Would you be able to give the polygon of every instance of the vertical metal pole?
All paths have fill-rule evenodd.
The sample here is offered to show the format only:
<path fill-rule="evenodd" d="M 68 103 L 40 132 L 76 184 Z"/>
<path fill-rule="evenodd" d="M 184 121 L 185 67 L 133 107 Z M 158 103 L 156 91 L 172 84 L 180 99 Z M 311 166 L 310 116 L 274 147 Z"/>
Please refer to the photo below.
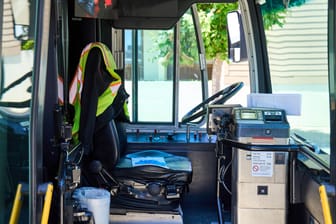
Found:
<path fill-rule="evenodd" d="M 1 66 L 0 71 L 0 100 L 2 96 L 1 92 L 3 88 L 3 81 L 4 83 L 3 76 L 3 71 L 4 73 L 3 66 L 2 49 L 2 34 L 3 20 L 1 20 L 0 25 L 0 44 L 1 42 L 0 47 L 0 68 Z M 3 0 L 0 0 L 0 18 L 3 18 L 3 4 L 4 4 Z"/>
<path fill-rule="evenodd" d="M 328 62 L 329 70 L 329 83 L 330 105 L 330 183 L 335 194 L 336 183 L 336 124 L 336 72 L 335 68 L 336 60 L 335 51 L 336 53 L 336 40 L 335 42 L 336 32 L 335 28 L 336 24 L 336 5 L 334 0 L 329 0 L 328 5 L 328 54 L 329 64 Z M 334 193 L 333 196 L 331 206 L 331 212 L 332 220 L 336 220 L 336 198 Z"/>
<path fill-rule="evenodd" d="M 7 161 L 5 161 L 7 157 L 7 146 L 6 141 L 0 140 L 2 142 L 2 146 L 0 148 L 0 199 L 0 224 L 6 223 L 5 222 L 4 217 L 5 205 L 4 207 L 5 202 L 4 198 L 5 194 L 5 188 L 6 184 L 5 181 L 6 179 L 4 178 L 6 169 L 4 169 L 5 164 L 7 164 Z M 0 92 L 2 91 L 3 85 L 3 68 L 2 47 L 2 35 L 3 19 L 1 19 L 0 22 Z M 0 0 L 0 18 L 3 18 L 3 4 L 4 4 L 3 0 Z M 0 100 L 1 98 L 1 93 L 0 95 Z"/>
<path fill-rule="evenodd" d="M 138 69 L 138 51 L 139 51 L 138 47 L 139 35 L 139 31 L 137 30 L 132 30 L 132 72 L 131 70 L 132 76 L 132 92 L 133 94 L 132 99 L 133 97 L 132 104 L 132 109 L 133 107 L 132 113 L 132 117 L 134 122 L 138 122 L 138 81 L 140 77 Z M 142 50 L 144 49 L 139 49 Z"/>
<path fill-rule="evenodd" d="M 191 8 L 192 12 L 195 29 L 196 36 L 199 50 L 199 56 L 202 75 L 202 88 L 203 100 L 207 99 L 208 97 L 208 77 L 207 66 L 205 56 L 205 49 L 203 41 L 201 27 L 197 10 L 196 4 L 193 4 Z"/>
<path fill-rule="evenodd" d="M 38 1 L 36 0 L 36 8 L 32 9 L 31 13 L 35 13 L 36 22 L 34 21 L 36 25 L 34 32 L 35 35 L 33 76 L 33 89 L 32 93 L 30 121 L 29 140 L 29 217 L 29 223 L 38 223 L 39 217 L 41 210 L 41 206 L 38 202 L 38 198 L 37 187 L 39 183 L 42 183 L 43 175 L 43 125 L 45 110 L 44 105 L 47 94 L 46 95 L 47 70 L 50 34 L 51 2 L 50 0 Z"/>
<path fill-rule="evenodd" d="M 219 155 L 217 155 L 217 173 L 216 188 L 217 206 L 218 214 L 218 218 L 219 224 L 223 224 L 223 213 L 222 202 L 221 198 L 220 189 L 221 171 L 222 161 L 224 158 L 223 156 Z M 219 145 L 217 142 L 217 147 L 219 147 Z M 217 150 L 219 150 L 218 148 Z"/>

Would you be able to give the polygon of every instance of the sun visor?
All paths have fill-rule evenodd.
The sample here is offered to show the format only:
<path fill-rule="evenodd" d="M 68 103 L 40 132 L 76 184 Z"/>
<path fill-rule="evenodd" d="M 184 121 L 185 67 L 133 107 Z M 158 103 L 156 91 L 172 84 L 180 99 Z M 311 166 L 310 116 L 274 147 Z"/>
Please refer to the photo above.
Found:
<path fill-rule="evenodd" d="M 287 115 L 301 115 L 301 94 L 288 94 L 284 93 L 278 94 L 272 94 L 256 93 L 252 93 L 248 95 L 247 96 L 247 106 L 250 107 L 259 107 L 274 108 L 278 108 L 283 109 L 286 111 Z"/>
<path fill-rule="evenodd" d="M 238 0 L 161 0 L 111 0 L 107 1 L 89 0 L 73 0 L 75 4 L 74 13 L 75 17 L 84 18 L 104 19 L 110 21 L 114 28 L 125 29 L 168 29 L 172 28 L 191 5 L 195 3 L 226 2 L 234 2 Z"/>

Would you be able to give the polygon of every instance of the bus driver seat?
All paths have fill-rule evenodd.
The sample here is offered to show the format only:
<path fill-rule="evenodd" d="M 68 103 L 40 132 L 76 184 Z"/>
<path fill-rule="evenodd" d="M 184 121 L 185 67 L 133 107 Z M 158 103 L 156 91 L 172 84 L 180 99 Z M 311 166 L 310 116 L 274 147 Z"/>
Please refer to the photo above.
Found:
<path fill-rule="evenodd" d="M 72 82 L 84 86 L 75 88 L 78 90 L 77 97 L 71 98 L 71 87 L 70 91 L 70 101 L 74 106 L 75 115 L 74 119 L 73 132 L 74 141 L 80 143 L 86 155 L 82 162 L 82 172 L 87 185 L 108 188 L 112 194 L 111 205 L 116 204 L 118 208 L 122 207 L 134 209 L 154 209 L 169 210 L 178 208 L 182 194 L 187 190 L 192 178 L 192 168 L 190 160 L 186 157 L 175 155 L 157 150 L 142 150 L 129 154 L 124 154 L 127 150 L 127 139 L 125 125 L 126 117 L 124 111 L 126 101 L 128 96 L 123 87 L 120 76 L 114 72 L 115 64 L 110 50 L 103 43 L 90 43 L 82 52 L 79 66 L 74 79 L 82 79 Z M 105 98 L 108 92 L 113 97 L 110 105 L 106 106 L 109 98 Z"/>

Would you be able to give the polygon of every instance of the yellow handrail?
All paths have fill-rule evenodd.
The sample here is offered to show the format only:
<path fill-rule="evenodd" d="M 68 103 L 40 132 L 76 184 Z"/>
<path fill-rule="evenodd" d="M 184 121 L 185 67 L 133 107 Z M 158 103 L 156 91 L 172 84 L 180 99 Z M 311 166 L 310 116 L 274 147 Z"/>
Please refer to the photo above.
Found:
<path fill-rule="evenodd" d="M 53 186 L 50 182 L 47 187 L 47 188 L 44 200 L 44 204 L 42 213 L 41 224 L 48 224 L 48 222 L 50 210 L 52 198 L 53 188 Z"/>
<path fill-rule="evenodd" d="M 40 186 L 42 190 L 39 192 L 45 194 L 44 199 L 44 203 L 43 207 L 41 220 L 41 224 L 48 224 L 49 217 L 51 205 L 53 191 L 53 187 L 52 183 L 48 183 L 47 185 L 43 184 L 39 185 Z M 10 217 L 9 224 L 16 224 L 19 222 L 19 218 L 23 201 L 23 195 L 29 192 L 24 192 L 22 191 L 27 191 L 22 189 L 22 184 L 18 184 L 16 194 L 14 199 L 13 206 Z M 44 187 L 47 186 L 46 188 Z"/>
<path fill-rule="evenodd" d="M 327 224 L 332 224 L 332 220 L 330 210 L 328 198 L 326 191 L 326 189 L 324 185 L 321 185 L 319 188 L 320 197 L 321 201 L 322 208 L 324 219 L 324 223 Z"/>
<path fill-rule="evenodd" d="M 18 184 L 16 193 L 15 197 L 11 214 L 9 224 L 17 224 L 19 219 L 20 212 L 22 205 L 23 198 L 22 197 L 22 184 Z"/>

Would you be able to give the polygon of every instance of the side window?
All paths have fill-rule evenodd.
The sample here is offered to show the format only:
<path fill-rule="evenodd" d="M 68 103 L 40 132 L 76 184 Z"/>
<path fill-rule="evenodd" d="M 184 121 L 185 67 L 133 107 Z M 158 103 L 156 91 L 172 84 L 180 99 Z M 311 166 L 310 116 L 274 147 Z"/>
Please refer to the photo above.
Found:
<path fill-rule="evenodd" d="M 173 59 L 174 51 L 174 31 L 172 29 L 167 31 L 155 30 L 125 30 L 125 56 L 125 85 L 127 90 L 131 96 L 129 104 L 130 106 L 131 120 L 134 122 L 172 122 L 173 114 L 173 97 L 174 87 L 173 83 L 174 75 L 174 63 Z"/>
<path fill-rule="evenodd" d="M 201 63 L 199 46 L 197 41 L 195 29 L 192 16 L 191 11 L 187 11 L 180 21 L 179 26 L 179 50 L 178 48 L 179 56 L 179 71 L 178 75 L 179 79 L 178 81 L 179 91 L 178 99 L 179 105 L 178 117 L 180 121 L 183 116 L 189 111 L 197 105 L 203 101 L 203 93 L 202 89 L 204 88 L 202 80 L 203 80 L 204 73 L 202 71 L 202 65 L 206 70 L 205 66 Z"/>
<path fill-rule="evenodd" d="M 271 0 L 262 5 L 262 10 L 266 32 L 268 53 L 271 73 L 272 89 L 274 93 L 296 93 L 301 94 L 301 99 L 302 103 L 300 116 L 289 116 L 289 120 L 292 132 L 297 133 L 314 144 L 318 145 L 324 152 L 330 153 L 329 97 L 328 82 L 328 60 L 327 37 L 327 20 L 328 0 L 314 0 L 312 1 L 301 1 L 301 4 L 295 4 L 291 5 L 286 9 L 278 4 L 272 4 Z M 276 15 L 275 17 L 270 17 L 269 14 Z"/>
<path fill-rule="evenodd" d="M 34 28 L 30 25 L 34 23 L 30 12 L 34 11 L 35 1 L 22 0 L 16 1 L 5 0 L 0 2 L 3 10 L 0 14 L 2 15 L 2 20 L 0 20 L 0 30 L 1 46 L 0 51 L 1 55 L 0 62 L 1 69 L 0 74 L 0 171 L 0 223 L 7 223 L 13 204 L 15 194 L 18 183 L 28 183 L 29 171 L 29 153 L 28 136 L 30 113 L 31 84 L 34 56 Z M 28 220 L 28 212 L 21 212 L 20 216 L 21 220 Z M 28 203 L 24 203 L 21 210 L 27 210 Z"/>
<path fill-rule="evenodd" d="M 206 4 L 198 4 L 198 8 L 203 38 L 207 56 L 207 66 L 209 78 L 209 94 L 210 96 L 232 84 L 239 82 L 244 82 L 244 87 L 225 103 L 228 104 L 239 104 L 243 106 L 247 106 L 247 96 L 250 92 L 250 75 L 249 64 L 247 60 L 245 39 L 243 33 L 243 27 L 240 27 L 237 19 L 237 25 L 233 24 L 232 21 L 228 21 L 228 13 L 238 10 L 238 3 L 214 3 Z M 229 27 L 234 25 L 235 29 L 228 32 Z M 236 37 L 235 42 L 231 37 Z M 235 49 L 241 49 L 238 51 L 232 51 Z M 236 55 L 233 59 L 232 55 Z"/>

